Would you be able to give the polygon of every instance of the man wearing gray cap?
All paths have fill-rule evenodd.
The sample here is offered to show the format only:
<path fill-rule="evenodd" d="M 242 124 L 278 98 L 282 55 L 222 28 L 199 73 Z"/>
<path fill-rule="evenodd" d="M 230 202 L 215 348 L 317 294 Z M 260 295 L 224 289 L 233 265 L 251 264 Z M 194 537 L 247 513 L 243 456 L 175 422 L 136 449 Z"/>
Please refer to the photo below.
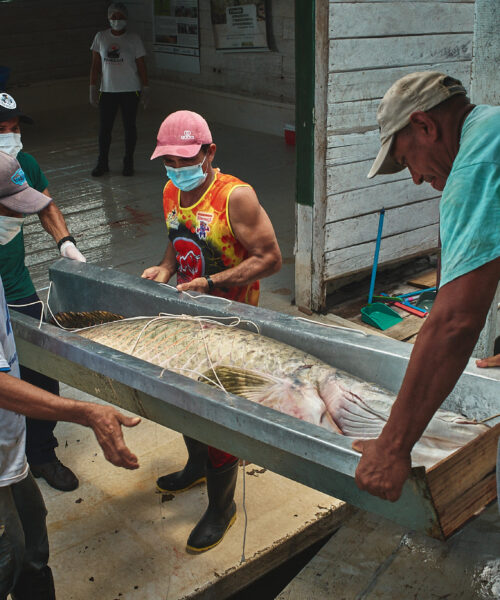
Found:
<path fill-rule="evenodd" d="M 408 168 L 416 185 L 426 182 L 442 193 L 440 204 L 440 236 L 442 249 L 439 292 L 432 309 L 417 338 L 401 388 L 387 423 L 377 440 L 354 441 L 353 447 L 363 453 L 355 475 L 358 487 L 393 502 L 398 499 L 411 467 L 410 452 L 435 412 L 452 390 L 468 361 L 484 324 L 500 278 L 500 107 L 471 104 L 460 81 L 439 72 L 421 72 L 408 75 L 397 81 L 386 93 L 379 106 L 377 117 L 380 128 L 381 148 L 368 176 L 395 173 Z"/>
<path fill-rule="evenodd" d="M 29 470 L 25 455 L 26 428 L 24 415 L 40 419 L 58 419 L 76 423 L 92 428 L 107 460 L 116 466 L 132 469 L 139 468 L 137 458 L 125 445 L 121 429 L 122 425 L 130 427 L 137 425 L 141 419 L 127 417 L 111 407 L 59 397 L 19 379 L 19 367 L 8 309 L 0 275 L 0 599 L 4 600 L 10 592 L 12 600 L 55 600 L 55 593 L 51 570 L 48 565 L 49 551 L 45 518 L 47 513 L 41 493 Z M 18 161 L 0 151 L 0 206 L 17 213 L 32 214 L 41 210 L 52 200 L 29 186 Z M 18 228 L 17 217 L 0 216 L 0 244 L 5 243 Z"/>
<path fill-rule="evenodd" d="M 85 258 L 77 248 L 75 240 L 69 233 L 65 220 L 60 210 L 50 198 L 47 179 L 33 156 L 24 152 L 21 137 L 21 124 L 32 124 L 33 120 L 20 109 L 13 97 L 4 92 L 0 94 L 0 151 L 5 152 L 19 161 L 29 185 L 47 197 L 47 202 L 37 213 L 43 227 L 54 239 L 62 256 L 74 260 L 84 262 Z M 0 270 L 6 297 L 12 309 L 39 319 L 42 313 L 38 297 L 25 262 L 25 245 L 23 227 L 23 214 L 0 203 L 0 219 L 10 223 L 11 235 L 0 244 Z M 78 487 L 78 478 L 58 460 L 54 450 L 58 444 L 53 432 L 57 422 L 28 419 L 27 434 L 27 455 L 34 474 L 38 477 L 44 477 L 51 486 L 62 491 L 70 491 Z M 23 366 L 21 370 L 21 378 L 54 394 L 58 394 L 58 382 Z M 9 217 L 8 222 L 2 217 Z"/>

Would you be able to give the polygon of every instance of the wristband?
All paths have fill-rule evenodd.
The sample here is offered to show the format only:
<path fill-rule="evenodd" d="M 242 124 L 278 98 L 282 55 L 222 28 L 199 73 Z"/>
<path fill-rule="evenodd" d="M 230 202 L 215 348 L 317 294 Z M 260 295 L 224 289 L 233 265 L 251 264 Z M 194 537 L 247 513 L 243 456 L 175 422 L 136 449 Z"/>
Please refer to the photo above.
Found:
<path fill-rule="evenodd" d="M 214 289 L 215 285 L 213 281 L 210 276 L 205 276 L 206 281 L 207 280 L 209 291 L 211 291 Z"/>
<path fill-rule="evenodd" d="M 69 235 L 62 238 L 57 242 L 57 246 L 60 251 L 62 245 L 64 242 L 69 241 L 73 243 L 76 247 L 76 242 L 73 236 Z"/>

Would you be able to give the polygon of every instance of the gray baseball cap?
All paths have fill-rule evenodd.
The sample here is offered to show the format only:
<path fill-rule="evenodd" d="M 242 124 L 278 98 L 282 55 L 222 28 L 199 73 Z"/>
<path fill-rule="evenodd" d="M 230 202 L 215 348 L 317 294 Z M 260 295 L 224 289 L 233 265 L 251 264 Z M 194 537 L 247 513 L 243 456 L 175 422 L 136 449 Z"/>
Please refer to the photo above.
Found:
<path fill-rule="evenodd" d="M 0 204 L 18 213 L 31 214 L 38 213 L 53 200 L 28 185 L 25 175 L 18 161 L 14 158 L 4 152 L 0 152 Z"/>
<path fill-rule="evenodd" d="M 390 152 L 395 134 L 409 124 L 411 114 L 417 111 L 427 111 L 456 94 L 467 94 L 460 81 L 440 72 L 432 71 L 425 71 L 412 73 L 401 78 L 392 85 L 381 100 L 377 113 L 377 119 L 380 131 L 381 147 L 367 177 L 371 178 L 378 174 L 389 174 L 399 172 L 405 168 L 395 162 L 391 157 Z"/>

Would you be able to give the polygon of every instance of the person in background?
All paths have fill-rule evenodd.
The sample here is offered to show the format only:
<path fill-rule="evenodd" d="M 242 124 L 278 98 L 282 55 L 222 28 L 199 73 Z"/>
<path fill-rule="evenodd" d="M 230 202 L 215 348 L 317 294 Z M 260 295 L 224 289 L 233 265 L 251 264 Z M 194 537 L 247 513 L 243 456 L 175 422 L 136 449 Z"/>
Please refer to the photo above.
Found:
<path fill-rule="evenodd" d="M 0 150 L 17 159 L 29 185 L 43 194 L 47 201 L 37 214 L 43 227 L 54 239 L 62 256 L 76 261 L 85 262 L 85 258 L 77 248 L 74 238 L 70 235 L 62 213 L 50 197 L 47 179 L 33 156 L 22 151 L 21 124 L 32 124 L 33 120 L 21 111 L 13 97 L 6 93 L 0 93 Z M 9 235 L 0 242 L 0 275 L 3 280 L 7 300 L 12 309 L 38 319 L 42 316 L 42 306 L 25 263 L 25 248 L 23 232 L 23 212 L 0 202 L 0 224 L 9 224 Z M 54 452 L 58 444 L 53 432 L 56 425 L 56 421 L 27 419 L 27 443 L 26 452 L 35 477 L 43 477 L 52 487 L 64 491 L 70 491 L 78 487 L 78 480 L 71 470 L 61 463 Z M 59 393 L 59 382 L 21 366 L 21 378 L 56 395 Z"/>
<path fill-rule="evenodd" d="M 411 73 L 397 81 L 385 94 L 378 109 L 377 118 L 380 128 L 381 148 L 367 177 L 392 173 L 408 169 L 415 184 L 428 183 L 442 194 L 439 207 L 441 251 L 440 287 L 431 311 L 418 336 L 397 398 L 392 408 L 390 418 L 376 440 L 356 440 L 352 446 L 362 454 L 355 476 L 357 486 L 386 500 L 397 501 L 411 468 L 410 454 L 413 446 L 421 436 L 433 415 L 453 389 L 468 361 L 483 327 L 500 279 L 500 106 L 472 105 L 460 81 L 437 71 Z"/>
<path fill-rule="evenodd" d="M 199 114 L 189 111 L 178 111 L 165 118 L 158 133 L 157 145 L 151 159 L 162 157 L 169 179 L 163 191 L 163 205 L 169 239 L 165 254 L 159 265 L 150 267 L 143 272 L 142 277 L 165 283 L 176 273 L 178 290 L 202 292 L 257 306 L 259 297 L 259 279 L 276 273 L 281 267 L 281 254 L 272 224 L 252 187 L 233 176 L 222 172 L 212 166 L 216 151 L 207 122 Z M 233 500 L 237 477 L 238 458 L 184 435 L 189 460 L 183 470 L 160 477 L 157 481 L 157 488 L 163 492 L 181 492 L 202 481 L 207 481 L 208 509 L 188 537 L 187 550 L 193 553 L 206 551 L 218 544 L 236 518 L 236 506 Z"/>
<path fill-rule="evenodd" d="M 97 33 L 91 45 L 92 57 L 90 76 L 90 105 L 99 108 L 99 154 L 97 164 L 91 176 L 98 177 L 109 171 L 109 154 L 113 124 L 119 108 L 121 112 L 125 135 L 125 152 L 122 172 L 123 176 L 132 176 L 134 172 L 133 157 L 137 139 L 136 118 L 139 99 L 145 108 L 149 100 L 149 90 L 143 43 L 138 35 L 127 30 L 128 10 L 122 2 L 115 2 L 108 6 L 108 17 L 111 28 Z M 97 88 L 100 78 L 100 94 Z"/>
<path fill-rule="evenodd" d="M 139 466 L 137 457 L 125 446 L 121 426 L 134 427 L 141 419 L 127 417 L 112 407 L 57 396 L 19 379 L 19 367 L 14 338 L 2 281 L 0 275 L 0 599 L 5 600 L 10 592 L 12 600 L 55 600 L 55 594 L 52 573 L 48 565 L 49 549 L 46 525 L 46 508 L 40 491 L 29 470 L 25 454 L 25 415 L 38 419 L 61 420 L 77 423 L 92 428 L 107 460 L 117 466 L 136 470 Z M 29 187 L 18 162 L 6 154 L 0 151 L 0 201 L 3 206 L 15 207 L 17 213 L 32 214 L 42 211 L 48 202 L 47 196 Z M 0 221 L 0 244 L 17 228 L 17 218 L 1 216 Z M 8 219 L 13 219 L 13 228 L 9 223 Z"/>

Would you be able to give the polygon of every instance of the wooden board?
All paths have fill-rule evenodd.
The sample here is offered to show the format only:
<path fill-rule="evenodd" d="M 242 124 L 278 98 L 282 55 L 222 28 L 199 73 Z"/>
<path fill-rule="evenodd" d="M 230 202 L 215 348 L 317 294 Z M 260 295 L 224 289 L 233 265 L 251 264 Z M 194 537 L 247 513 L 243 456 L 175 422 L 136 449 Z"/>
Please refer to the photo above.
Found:
<path fill-rule="evenodd" d="M 334 102 L 344 102 L 381 98 L 393 83 L 402 77 L 415 71 L 415 66 L 382 67 L 377 69 L 365 69 L 356 71 L 338 72 L 330 73 L 328 95 Z M 458 61 L 457 62 L 431 63 L 418 66 L 419 70 L 433 70 L 446 73 L 460 80 L 465 85 L 466 89 L 470 89 L 470 61 Z"/>
<path fill-rule="evenodd" d="M 388 237 L 383 237 L 379 258 L 379 264 L 387 263 L 405 259 L 431 252 L 436 249 L 438 236 L 438 223 L 422 228 Z M 332 251 L 325 251 L 325 279 L 332 279 L 371 268 L 373 261 L 373 256 L 375 245 L 374 240 L 365 243 Z"/>
<path fill-rule="evenodd" d="M 420 289 L 424 289 L 436 286 L 437 280 L 437 272 L 435 268 L 422 274 L 407 281 L 408 284 L 416 287 Z"/>
<path fill-rule="evenodd" d="M 203 600 L 228 598 L 250 583 L 335 530 L 354 509 L 345 503 L 270 472 L 256 465 L 245 466 L 245 502 L 248 518 L 245 553 L 246 561 L 241 563 L 245 525 L 243 505 L 243 467 L 239 469 L 236 491 L 237 519 L 219 546 L 199 556 L 186 554 L 185 545 L 190 532 L 205 510 L 207 504 L 206 485 L 197 486 L 181 494 L 160 494 L 155 491 L 155 478 L 183 467 L 186 459 L 186 449 L 180 434 L 144 419 L 140 425 L 125 432 L 128 445 L 140 458 L 141 468 L 135 472 L 116 469 L 105 460 L 91 430 L 67 423 L 58 423 L 59 457 L 80 476 L 80 488 L 70 493 L 57 492 L 39 479 L 48 510 L 48 528 L 51 545 L 51 562 L 59 598 L 78 600 L 131 598 L 149 600 Z M 72 389 L 63 388 L 65 395 L 95 400 Z"/>
<path fill-rule="evenodd" d="M 406 64 L 418 65 L 441 61 L 471 60 L 472 54 L 472 33 L 458 33 L 456 34 L 443 34 L 419 36 L 409 36 L 377 38 L 341 39 L 330 40 L 329 65 L 330 71 L 342 71 L 381 67 L 400 66 L 403 59 Z"/>
<path fill-rule="evenodd" d="M 500 435 L 500 423 L 427 471 L 426 476 L 429 489 L 438 515 L 441 528 L 445 539 L 461 527 L 479 511 L 496 498 L 496 466 L 498 442 Z"/>
<path fill-rule="evenodd" d="M 386 210 L 383 231 L 385 237 L 393 236 L 436 224 L 439 218 L 439 201 L 436 197 L 429 200 L 397 207 Z M 329 251 L 335 250 L 375 241 L 377 236 L 378 226 L 380 217 L 378 213 L 373 213 L 346 220 L 325 224 L 325 243 Z"/>
<path fill-rule="evenodd" d="M 406 0 L 380 3 L 330 3 L 329 38 L 364 38 L 367 34 L 367 29 L 372 37 L 417 34 L 421 35 L 446 32 L 453 33 L 472 32 L 474 24 L 474 6 L 470 4 L 457 5 L 453 4 L 440 5 L 438 10 L 433 2 L 423 3 Z"/>

